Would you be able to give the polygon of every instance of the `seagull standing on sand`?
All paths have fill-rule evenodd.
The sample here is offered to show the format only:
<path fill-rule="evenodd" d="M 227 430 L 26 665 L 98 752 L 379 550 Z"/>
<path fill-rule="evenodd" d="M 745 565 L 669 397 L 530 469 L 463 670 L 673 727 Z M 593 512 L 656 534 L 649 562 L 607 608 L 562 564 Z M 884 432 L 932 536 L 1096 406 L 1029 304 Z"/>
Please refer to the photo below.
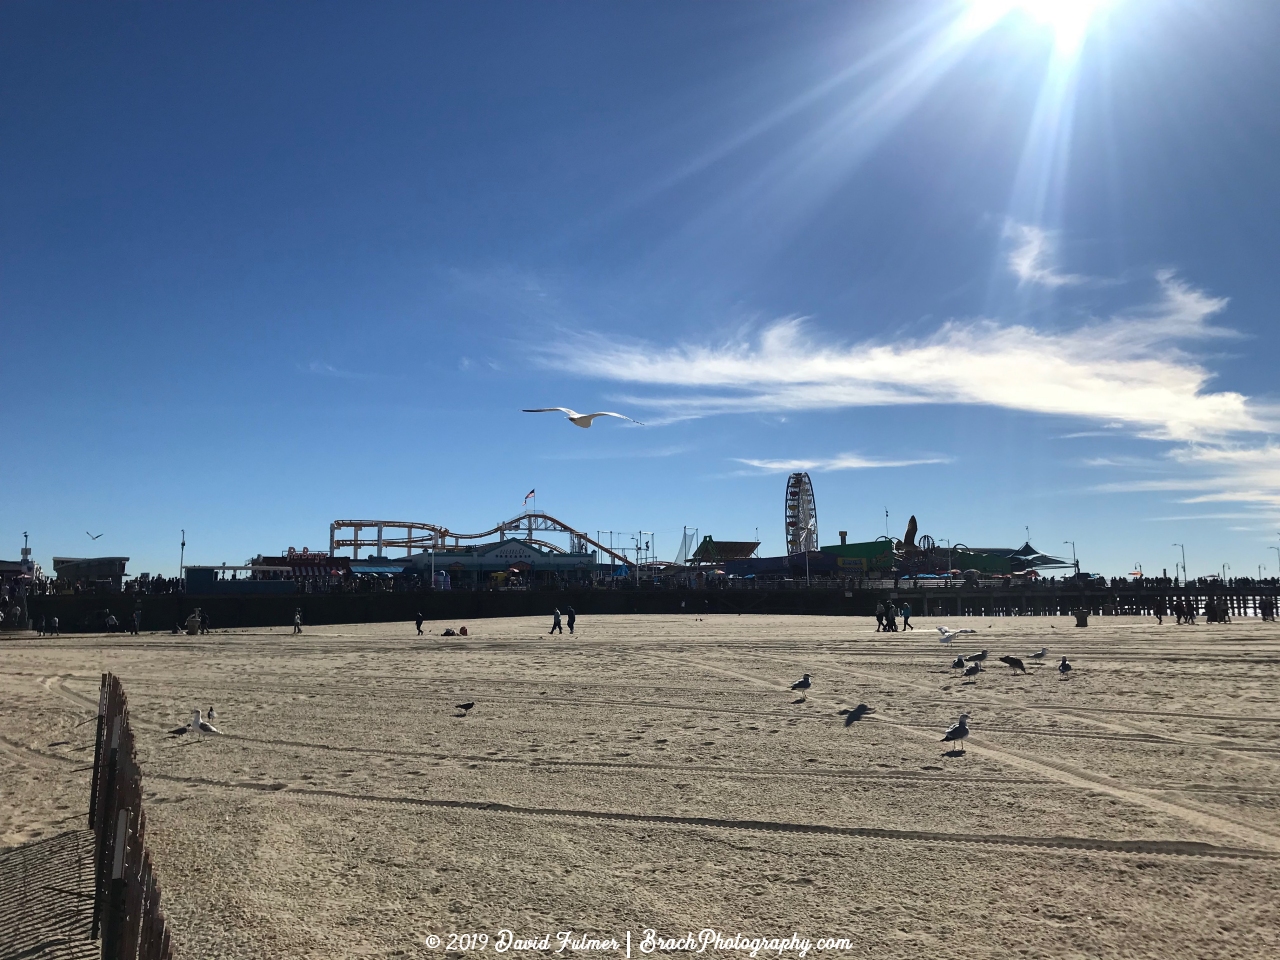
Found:
<path fill-rule="evenodd" d="M 585 429 L 589 428 L 595 418 L 603 416 L 617 418 L 630 421 L 639 425 L 643 425 L 642 423 L 619 413 L 606 411 L 581 414 L 569 408 L 556 407 L 547 408 L 522 409 L 522 412 L 538 413 L 543 412 L 563 412 L 568 420 L 578 426 Z"/>
<path fill-rule="evenodd" d="M 951 670 L 960 669 L 964 669 L 966 666 L 966 662 L 963 656 L 958 656 L 951 662 Z"/>
<path fill-rule="evenodd" d="M 982 663 L 987 657 L 989 652 L 988 649 L 983 649 L 981 652 L 970 655 L 964 659 L 971 663 Z"/>
<path fill-rule="evenodd" d="M 980 663 L 974 663 L 966 668 L 963 675 L 967 678 L 976 678 L 977 674 L 984 671 Z"/>
<path fill-rule="evenodd" d="M 203 734 L 222 735 L 222 732 L 206 720 L 202 719 L 200 710 L 198 708 L 194 711 L 192 723 L 193 730 L 197 730 Z"/>
<path fill-rule="evenodd" d="M 473 701 L 455 705 L 455 708 L 463 712 L 460 716 L 467 716 L 470 710 L 475 707 L 476 703 Z"/>
<path fill-rule="evenodd" d="M 800 680 L 791 685 L 790 689 L 793 691 L 800 691 L 802 695 L 802 699 L 807 699 L 807 692 L 811 687 L 811 680 L 810 675 L 806 673 Z"/>
<path fill-rule="evenodd" d="M 972 629 L 966 628 L 951 630 L 941 625 L 936 628 L 940 634 L 940 642 L 945 644 L 950 642 L 954 637 L 966 634 L 973 634 L 977 632 Z"/>
<path fill-rule="evenodd" d="M 1047 647 L 1042 647 L 1039 651 L 1030 655 L 1029 659 L 1036 661 L 1043 661 L 1047 654 Z"/>
<path fill-rule="evenodd" d="M 1063 655 L 1057 669 L 1064 679 L 1066 678 L 1068 673 L 1073 669 L 1072 665 L 1068 662 L 1067 656 Z"/>
<path fill-rule="evenodd" d="M 958 721 L 946 730 L 941 742 L 947 743 L 960 742 L 968 738 L 970 732 L 967 723 L 969 715 L 966 713 L 959 715 Z M 959 752 L 965 752 L 962 744 Z"/>

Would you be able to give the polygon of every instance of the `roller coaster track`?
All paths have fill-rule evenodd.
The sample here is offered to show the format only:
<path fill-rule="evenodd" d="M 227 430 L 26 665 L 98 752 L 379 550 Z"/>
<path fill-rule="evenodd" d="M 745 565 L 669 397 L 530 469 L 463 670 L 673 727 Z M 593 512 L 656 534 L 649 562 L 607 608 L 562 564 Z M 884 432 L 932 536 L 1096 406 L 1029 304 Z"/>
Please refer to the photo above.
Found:
<path fill-rule="evenodd" d="M 601 544 L 586 534 L 553 517 L 541 512 L 526 512 L 479 533 L 457 533 L 439 525 L 415 521 L 381 520 L 336 520 L 330 524 L 330 556 L 336 555 L 336 551 L 346 548 L 357 550 L 364 548 L 378 549 L 379 555 L 386 549 L 404 549 L 407 557 L 416 551 L 444 548 L 451 538 L 455 547 L 462 541 L 487 539 L 497 535 L 506 540 L 508 534 L 517 534 L 520 541 L 559 553 L 575 552 L 574 547 L 585 553 L 588 545 L 625 566 L 634 566 L 635 561 Z M 570 537 L 570 550 L 533 536 L 534 532 L 550 532 L 566 534 Z M 361 531 L 374 531 L 374 535 L 361 537 Z M 399 535 L 387 536 L 387 530 L 397 531 Z"/>

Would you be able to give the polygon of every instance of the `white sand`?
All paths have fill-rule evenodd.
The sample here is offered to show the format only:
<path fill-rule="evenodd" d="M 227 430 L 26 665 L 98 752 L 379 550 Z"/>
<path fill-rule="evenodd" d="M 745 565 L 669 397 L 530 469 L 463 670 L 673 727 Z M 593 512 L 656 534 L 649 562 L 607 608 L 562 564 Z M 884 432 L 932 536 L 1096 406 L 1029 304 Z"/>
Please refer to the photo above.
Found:
<path fill-rule="evenodd" d="M 565 930 L 621 939 L 653 927 L 666 937 L 712 927 L 727 935 L 849 937 L 848 955 L 887 957 L 1081 956 L 1228 957 L 1280 955 L 1280 705 L 1280 628 L 1255 621 L 1190 628 L 1127 618 L 1097 618 L 1084 630 L 1067 618 L 918 619 L 915 633 L 880 635 L 862 618 L 645 616 L 580 619 L 578 637 L 547 637 L 544 619 L 469 621 L 469 638 L 415 637 L 413 624 L 222 632 L 200 639 L 164 635 L 9 641 L 0 645 L 0 844 L 12 845 L 67 829 L 62 819 L 85 809 L 93 725 L 70 727 L 95 711 L 99 671 L 120 674 L 130 697 L 146 780 L 153 848 L 183 957 L 444 956 L 424 938 L 511 928 L 524 937 Z M 168 738 L 162 732 L 212 703 L 225 738 Z M 972 714 L 966 756 L 944 756 L 940 736 L 962 711 Z M 975 685 L 946 668 L 953 656 L 986 647 L 992 655 Z M 1026 656 L 1045 644 L 1054 662 L 1014 677 L 997 656 Z M 837 711 L 862 701 L 879 712 L 847 729 Z M 946 646 L 937 642 L 937 623 L 980 629 Z M 814 675 L 807 703 L 786 690 L 805 671 Z M 1077 668 L 1065 683 L 1053 667 L 1064 652 Z M 464 719 L 452 705 L 478 702 Z"/>

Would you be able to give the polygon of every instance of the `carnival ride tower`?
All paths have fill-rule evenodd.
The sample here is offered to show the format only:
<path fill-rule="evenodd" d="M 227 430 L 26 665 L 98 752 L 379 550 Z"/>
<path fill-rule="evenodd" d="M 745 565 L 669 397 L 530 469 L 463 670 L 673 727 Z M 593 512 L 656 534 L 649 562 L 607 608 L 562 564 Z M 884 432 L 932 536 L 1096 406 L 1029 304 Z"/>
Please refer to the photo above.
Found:
<path fill-rule="evenodd" d="M 804 472 L 791 473 L 787 483 L 785 515 L 785 524 L 788 555 L 811 552 L 819 550 L 816 505 L 812 484 L 808 474 Z"/>

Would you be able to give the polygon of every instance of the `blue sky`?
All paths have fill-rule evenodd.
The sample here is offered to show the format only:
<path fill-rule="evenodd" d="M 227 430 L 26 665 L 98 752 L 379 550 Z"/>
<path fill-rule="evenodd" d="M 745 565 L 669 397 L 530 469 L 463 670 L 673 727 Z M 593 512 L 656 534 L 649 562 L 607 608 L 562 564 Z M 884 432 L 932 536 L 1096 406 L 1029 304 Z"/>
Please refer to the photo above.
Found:
<path fill-rule="evenodd" d="M 1108 574 L 1172 569 L 1184 542 L 1191 573 L 1275 574 L 1280 543 L 1280 454 L 1276 392 L 1280 155 L 1280 5 L 1260 0 L 1109 0 L 1073 28 L 1048 0 L 918 3 L 7 4 L 0 8 L 0 364 L 8 399 L 0 477 L 0 555 L 16 556 L 25 529 L 42 564 L 54 555 L 127 554 L 131 571 L 174 573 L 184 527 L 188 562 L 217 563 L 325 543 L 331 519 L 417 519 L 475 531 L 515 514 L 531 487 L 540 508 L 582 529 L 652 530 L 660 555 L 673 555 L 684 524 L 727 540 L 760 536 L 765 554 L 782 551 L 785 475 L 806 468 L 814 478 L 822 543 L 875 537 L 917 515 L 922 533 L 975 545 L 1033 543 Z M 621 410 L 646 426 L 599 420 L 589 431 L 521 407 Z"/>

